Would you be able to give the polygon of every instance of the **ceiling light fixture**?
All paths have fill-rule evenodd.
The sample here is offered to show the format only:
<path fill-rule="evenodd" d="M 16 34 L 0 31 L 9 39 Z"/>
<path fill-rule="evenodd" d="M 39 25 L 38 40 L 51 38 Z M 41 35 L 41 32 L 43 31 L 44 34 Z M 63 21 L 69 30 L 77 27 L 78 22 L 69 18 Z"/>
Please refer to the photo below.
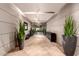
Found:
<path fill-rule="evenodd" d="M 52 14 L 56 12 L 42 12 L 38 11 L 40 12 L 24 12 L 24 14 Z"/>

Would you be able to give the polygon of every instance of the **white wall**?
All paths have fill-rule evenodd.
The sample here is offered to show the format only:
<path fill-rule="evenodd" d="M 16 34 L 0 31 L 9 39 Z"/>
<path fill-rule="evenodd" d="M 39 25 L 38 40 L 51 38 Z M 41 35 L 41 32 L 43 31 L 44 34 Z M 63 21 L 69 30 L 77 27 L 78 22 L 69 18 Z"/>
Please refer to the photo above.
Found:
<path fill-rule="evenodd" d="M 0 55 L 3 55 L 8 54 L 6 53 L 13 49 L 15 49 L 15 43 L 16 45 L 15 41 L 16 37 L 15 39 L 16 35 L 17 28 L 18 30 L 19 28 L 19 20 L 23 21 L 24 23 L 24 21 L 28 23 L 28 30 L 26 31 L 26 35 L 28 33 L 31 27 L 30 23 L 26 20 L 28 19 L 26 19 L 22 16 L 18 10 L 19 9 L 15 9 L 17 8 L 12 4 L 8 3 L 10 4 L 6 3 L 2 3 L 1 5 L 0 3 Z"/>
<path fill-rule="evenodd" d="M 5 4 L 3 3 L 1 4 L 0 5 L 0 55 L 5 55 L 9 50 L 10 52 L 10 50 L 15 48 L 15 34 L 18 24 L 19 19 L 20 20 L 18 16 L 18 13 L 14 10 L 12 9 L 10 4 L 6 4 L 5 2 Z"/>
<path fill-rule="evenodd" d="M 75 55 L 79 55 L 79 34 L 78 36 L 79 32 L 79 4 L 67 4 L 66 7 L 65 5 L 63 9 L 62 7 L 62 10 L 58 13 L 56 17 L 55 17 L 50 21 L 47 23 L 47 31 L 54 32 L 57 34 L 57 41 L 62 47 L 62 42 L 63 38 L 62 37 L 64 31 L 64 27 L 63 29 L 64 26 L 64 24 L 66 17 L 67 16 L 72 15 L 75 21 L 78 28 L 77 33 L 78 38 L 77 41 L 77 46 L 76 50 Z"/>

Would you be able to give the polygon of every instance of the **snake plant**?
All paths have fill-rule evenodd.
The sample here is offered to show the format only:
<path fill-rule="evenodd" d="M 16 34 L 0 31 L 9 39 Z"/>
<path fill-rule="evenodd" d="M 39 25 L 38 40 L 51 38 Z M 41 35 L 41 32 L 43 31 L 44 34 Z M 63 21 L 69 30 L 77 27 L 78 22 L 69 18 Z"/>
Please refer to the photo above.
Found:
<path fill-rule="evenodd" d="M 18 37 L 18 38 L 20 41 L 21 43 L 24 39 L 25 33 L 25 27 L 24 22 L 23 24 L 20 20 L 19 26 Z"/>
<path fill-rule="evenodd" d="M 64 30 L 64 35 L 67 36 L 71 36 L 75 35 L 76 31 L 74 27 L 74 19 L 73 21 L 72 16 L 68 16 L 65 21 Z"/>

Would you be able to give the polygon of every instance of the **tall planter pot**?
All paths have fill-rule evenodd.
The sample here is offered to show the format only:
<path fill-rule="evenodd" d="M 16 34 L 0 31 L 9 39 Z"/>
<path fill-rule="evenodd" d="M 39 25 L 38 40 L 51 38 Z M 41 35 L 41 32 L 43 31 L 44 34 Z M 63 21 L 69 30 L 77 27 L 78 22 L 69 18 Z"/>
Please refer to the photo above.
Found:
<path fill-rule="evenodd" d="M 19 50 L 23 50 L 24 46 L 24 40 L 21 41 L 18 37 L 17 40 L 18 38 L 18 42 Z"/>
<path fill-rule="evenodd" d="M 18 39 L 18 42 L 19 50 L 23 50 L 24 46 L 24 41 L 20 42 Z"/>
<path fill-rule="evenodd" d="M 69 37 L 71 36 L 68 37 L 63 35 L 63 45 L 64 53 L 68 56 L 73 56 L 75 52 L 76 46 L 77 38 L 78 37 L 74 36 Z"/>

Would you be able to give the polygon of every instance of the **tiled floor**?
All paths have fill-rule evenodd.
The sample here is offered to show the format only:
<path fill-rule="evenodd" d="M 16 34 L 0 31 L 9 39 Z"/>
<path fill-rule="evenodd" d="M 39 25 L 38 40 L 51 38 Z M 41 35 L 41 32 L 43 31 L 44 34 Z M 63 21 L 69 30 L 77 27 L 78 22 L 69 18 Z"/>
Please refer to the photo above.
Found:
<path fill-rule="evenodd" d="M 60 50 L 62 49 L 59 45 L 55 43 L 52 43 L 48 40 L 49 39 L 42 35 L 35 35 L 33 36 L 28 40 L 25 41 L 25 46 L 23 50 L 17 50 L 17 49 L 12 52 L 11 52 L 6 55 L 11 56 L 65 56 L 63 52 Z M 59 48 L 60 48 L 60 49 L 59 50 Z"/>

